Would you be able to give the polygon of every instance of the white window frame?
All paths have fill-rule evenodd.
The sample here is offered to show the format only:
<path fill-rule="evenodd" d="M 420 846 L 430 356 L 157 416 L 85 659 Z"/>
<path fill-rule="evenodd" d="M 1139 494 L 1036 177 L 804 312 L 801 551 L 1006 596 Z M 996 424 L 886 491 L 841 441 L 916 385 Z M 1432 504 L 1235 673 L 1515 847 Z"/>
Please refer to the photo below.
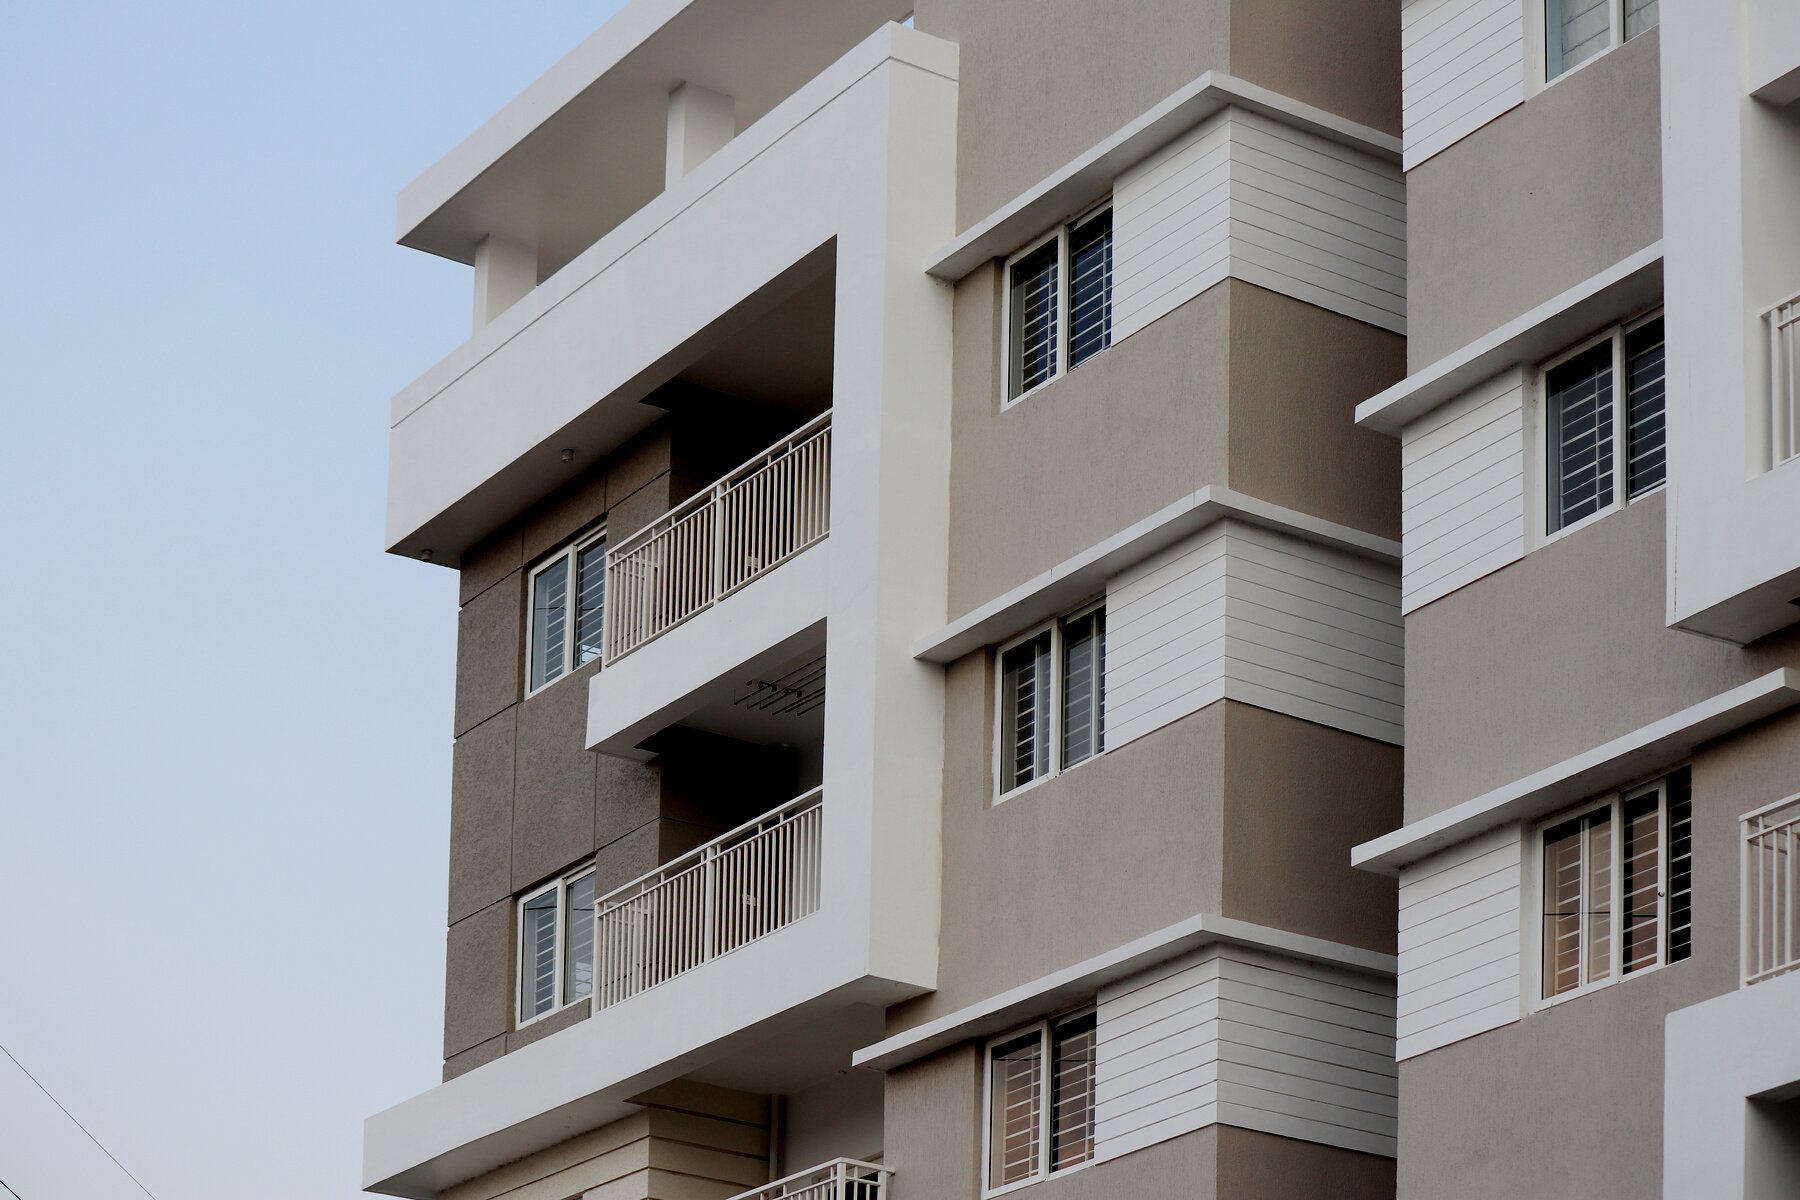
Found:
<path fill-rule="evenodd" d="M 519 896 L 516 903 L 515 926 L 515 1028 L 520 1029 L 560 1013 L 571 1005 L 591 1001 L 591 995 L 570 999 L 567 995 L 565 952 L 568 929 L 568 893 L 570 885 L 597 871 L 597 862 L 590 860 Z M 552 892 L 557 895 L 553 928 L 554 961 L 553 1000 L 551 1006 L 542 1013 L 528 1016 L 524 1007 L 526 972 L 525 916 L 528 903 Z M 596 885 L 596 902 L 600 895 Z M 599 942 L 596 929 L 596 949 Z"/>
<path fill-rule="evenodd" d="M 1548 75 L 1549 48 L 1548 43 L 1549 20 L 1547 14 L 1548 0 L 1524 0 L 1524 31 L 1530 40 L 1533 67 L 1529 75 L 1531 86 L 1530 93 L 1534 94 L 1572 76 L 1589 65 L 1599 61 L 1625 44 L 1625 0 L 1608 0 L 1609 18 L 1609 39 L 1606 46 L 1578 64 L 1552 77 Z M 1656 28 L 1660 26 L 1660 9 Z"/>
<path fill-rule="evenodd" d="M 525 696 L 529 699 L 571 676 L 584 665 L 575 661 L 579 596 L 579 556 L 581 552 L 607 536 L 607 526 L 603 521 L 536 562 L 526 572 L 525 606 L 524 669 Z M 557 565 L 560 560 L 567 563 L 567 606 L 562 669 L 556 676 L 535 687 L 531 685 L 536 617 L 535 589 L 538 576 Z M 589 662 L 601 662 L 600 657 Z"/>
<path fill-rule="evenodd" d="M 980 1117 L 982 1128 L 981 1157 L 981 1195 L 984 1199 L 1004 1195 L 1052 1178 L 1060 1178 L 1081 1170 L 1099 1161 L 1098 1148 L 1084 1162 L 1053 1170 L 1049 1169 L 1050 1141 L 1053 1130 L 1054 1072 L 1052 1030 L 1055 1026 L 1097 1012 L 1097 1005 L 1090 1003 L 1013 1029 L 986 1042 L 983 1049 L 983 1087 Z M 994 1088 L 994 1051 L 997 1046 L 1017 1040 L 1034 1032 L 1040 1037 L 1040 1129 L 1033 1173 L 1028 1177 L 997 1187 L 991 1186 Z M 1095 1044 L 1097 1053 L 1099 1039 L 1096 1022 Z"/>
<path fill-rule="evenodd" d="M 1531 546 L 1547 545 L 1666 488 L 1669 435 L 1667 420 L 1667 394 L 1665 381 L 1665 479 L 1634 497 L 1628 497 L 1629 439 L 1629 399 L 1625 369 L 1624 344 L 1626 334 L 1664 315 L 1661 304 L 1598 332 L 1541 362 L 1533 373 L 1534 440 L 1533 469 L 1536 478 L 1528 481 L 1533 499 L 1529 506 Z M 1553 471 L 1549 448 L 1549 372 L 1609 339 L 1612 345 L 1613 461 L 1612 465 L 1613 501 L 1595 512 L 1555 531 L 1548 529 L 1552 512 L 1547 488 Z"/>
<path fill-rule="evenodd" d="M 1110 211 L 1114 204 L 1110 193 L 1106 198 L 1084 210 L 1018 250 L 1006 260 L 1001 287 L 1002 328 L 1000 370 L 1001 410 L 1008 409 L 1041 391 L 1064 376 L 1071 369 L 1068 363 L 1069 342 L 1070 234 Z M 1057 316 L 1057 332 L 1053 370 L 1047 378 L 1009 399 L 1011 351 L 1014 338 L 1011 299 L 1014 265 L 1052 242 L 1057 244 L 1057 287 L 1055 301 Z M 1084 360 L 1082 366 L 1105 353 L 1104 349 Z M 1109 291 L 1109 309 L 1113 299 Z"/>
<path fill-rule="evenodd" d="M 995 804 L 1014 798 L 1043 783 L 1102 758 L 1110 751 L 1103 734 L 1100 748 L 1092 755 L 1068 768 L 1063 765 L 1062 709 L 1064 686 L 1064 626 L 1105 608 L 1106 602 L 1102 596 L 1060 616 L 1038 624 L 997 647 L 994 656 L 994 718 L 992 784 Z M 1051 634 L 1050 658 L 1051 662 L 1049 767 L 1042 775 L 1008 790 L 1002 790 L 1003 755 L 1010 752 L 1007 747 L 1007 731 L 1004 727 L 1005 657 L 1007 652 L 1042 635 L 1046 630 Z M 1103 662 L 1101 704 L 1104 705 L 1104 666 Z"/>
<path fill-rule="evenodd" d="M 1668 967 L 1670 826 L 1668 781 L 1681 767 L 1661 772 L 1657 777 L 1568 808 L 1536 824 L 1530 839 L 1528 909 L 1524 912 L 1525 936 L 1522 942 L 1529 965 L 1520 975 L 1525 982 L 1524 1002 L 1527 1013 L 1548 1009 L 1569 1000 L 1612 987 L 1623 980 L 1647 975 Z M 1612 950 L 1608 976 L 1590 983 L 1585 980 L 1586 935 L 1584 931 L 1582 981 L 1577 987 L 1552 997 L 1544 996 L 1543 923 L 1545 904 L 1544 853 L 1546 832 L 1566 823 L 1606 809 L 1612 824 L 1609 909 L 1613 926 L 1608 938 Z M 1625 974 L 1621 930 L 1623 879 L 1623 805 L 1653 792 L 1658 794 L 1659 837 L 1657 871 L 1658 913 L 1656 962 Z"/>

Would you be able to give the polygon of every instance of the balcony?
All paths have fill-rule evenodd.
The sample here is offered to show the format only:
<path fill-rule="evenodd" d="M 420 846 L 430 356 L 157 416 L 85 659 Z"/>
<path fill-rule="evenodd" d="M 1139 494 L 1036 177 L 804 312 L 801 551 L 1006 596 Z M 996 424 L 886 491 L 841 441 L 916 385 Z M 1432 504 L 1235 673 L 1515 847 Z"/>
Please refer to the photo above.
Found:
<path fill-rule="evenodd" d="M 604 1009 L 688 972 L 817 912 L 820 898 L 821 789 L 815 789 L 612 892 L 596 903 L 597 940 L 594 1008 Z"/>
<path fill-rule="evenodd" d="M 857 1160 L 840 1158 L 735 1196 L 729 1200 L 883 1200 L 887 1193 L 887 1182 L 893 1173 L 890 1169 Z"/>
<path fill-rule="evenodd" d="M 718 603 L 826 537 L 829 531 L 831 413 L 827 411 L 689 500 L 616 545 L 607 561 L 603 656 L 609 665 Z"/>
<path fill-rule="evenodd" d="M 1795 928 L 1800 922 L 1800 798 L 1791 798 L 1742 818 L 1744 844 L 1742 875 L 1744 885 L 1742 967 L 1745 987 L 1800 967 L 1800 935 Z"/>

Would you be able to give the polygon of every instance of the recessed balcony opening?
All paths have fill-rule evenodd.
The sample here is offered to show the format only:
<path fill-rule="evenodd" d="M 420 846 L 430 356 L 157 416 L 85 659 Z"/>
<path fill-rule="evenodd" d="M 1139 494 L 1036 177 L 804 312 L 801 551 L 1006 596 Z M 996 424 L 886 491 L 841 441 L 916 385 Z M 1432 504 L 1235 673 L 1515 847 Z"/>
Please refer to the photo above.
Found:
<path fill-rule="evenodd" d="M 725 832 L 667 858 L 660 867 L 598 899 L 595 1009 L 610 1007 L 746 947 L 818 912 L 821 896 L 825 663 L 821 629 L 817 642 L 786 651 L 715 682 L 696 697 L 696 706 L 682 722 L 663 729 L 639 745 L 661 767 L 663 816 L 674 828 Z"/>
<path fill-rule="evenodd" d="M 831 275 L 825 274 L 738 330 L 646 401 L 671 411 L 676 446 L 677 494 L 688 493 L 680 503 L 636 531 L 616 531 L 607 567 L 606 661 L 615 662 L 724 600 L 823 539 L 829 530 L 832 349 L 835 300 Z"/>

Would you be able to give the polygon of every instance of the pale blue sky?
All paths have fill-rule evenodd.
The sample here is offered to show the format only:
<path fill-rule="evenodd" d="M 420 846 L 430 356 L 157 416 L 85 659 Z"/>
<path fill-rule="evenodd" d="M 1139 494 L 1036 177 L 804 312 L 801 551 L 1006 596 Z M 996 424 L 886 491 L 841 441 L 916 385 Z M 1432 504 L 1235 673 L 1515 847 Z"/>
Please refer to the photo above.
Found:
<path fill-rule="evenodd" d="M 468 335 L 469 271 L 392 245 L 394 193 L 617 9 L 617 0 L 117 4 L 0 0 L 0 1038 L 163 1200 L 339 1200 L 358 1194 L 361 1117 L 438 1081 L 455 594 L 453 573 L 380 554 L 388 397 Z M 107 1200 L 142 1195 L 0 1058 L 0 1176 L 25 1200 Z"/>

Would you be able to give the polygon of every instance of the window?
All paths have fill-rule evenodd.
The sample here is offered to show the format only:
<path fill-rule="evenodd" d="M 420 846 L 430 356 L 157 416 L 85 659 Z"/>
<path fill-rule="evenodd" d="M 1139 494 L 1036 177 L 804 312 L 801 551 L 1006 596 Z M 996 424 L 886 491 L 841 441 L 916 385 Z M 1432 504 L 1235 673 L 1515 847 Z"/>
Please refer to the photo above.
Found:
<path fill-rule="evenodd" d="M 603 529 L 584 536 L 537 565 L 530 574 L 529 632 L 527 641 L 529 691 L 534 692 L 602 655 L 607 540 Z M 574 610 L 571 630 L 571 596 Z"/>
<path fill-rule="evenodd" d="M 1691 802 L 1686 768 L 1645 786 L 1611 797 L 1581 813 L 1545 826 L 1541 832 L 1541 999 L 1550 1000 L 1608 984 L 1624 976 L 1691 956 Z"/>
<path fill-rule="evenodd" d="M 989 1192 L 1021 1184 L 1086 1163 L 1093 1157 L 1096 1029 L 1096 1013 L 1091 1010 L 1041 1023 L 989 1044 L 985 1106 L 986 1188 Z"/>
<path fill-rule="evenodd" d="M 589 996 L 593 990 L 595 942 L 595 872 L 591 863 L 527 895 L 520 903 L 518 1021 L 521 1025 Z"/>
<path fill-rule="evenodd" d="M 1005 399 L 1010 403 L 1110 346 L 1112 287 L 1112 213 L 1108 207 L 1063 227 L 1014 258 L 1007 267 L 1007 375 Z"/>
<path fill-rule="evenodd" d="M 1551 363 L 1543 372 L 1545 463 L 1547 482 L 1547 533 L 1555 533 L 1616 507 L 1625 499 L 1634 499 L 1662 485 L 1666 475 L 1663 320 L 1658 314 L 1615 329 Z"/>
<path fill-rule="evenodd" d="M 1658 20 L 1658 0 L 1545 0 L 1545 79 L 1551 81 L 1605 50 L 1612 48 L 1656 25 Z"/>
<path fill-rule="evenodd" d="M 1001 649 L 999 677 L 999 790 L 1002 795 L 1093 758 L 1104 750 L 1105 616 L 1103 607 L 1092 607 L 1034 632 Z"/>

